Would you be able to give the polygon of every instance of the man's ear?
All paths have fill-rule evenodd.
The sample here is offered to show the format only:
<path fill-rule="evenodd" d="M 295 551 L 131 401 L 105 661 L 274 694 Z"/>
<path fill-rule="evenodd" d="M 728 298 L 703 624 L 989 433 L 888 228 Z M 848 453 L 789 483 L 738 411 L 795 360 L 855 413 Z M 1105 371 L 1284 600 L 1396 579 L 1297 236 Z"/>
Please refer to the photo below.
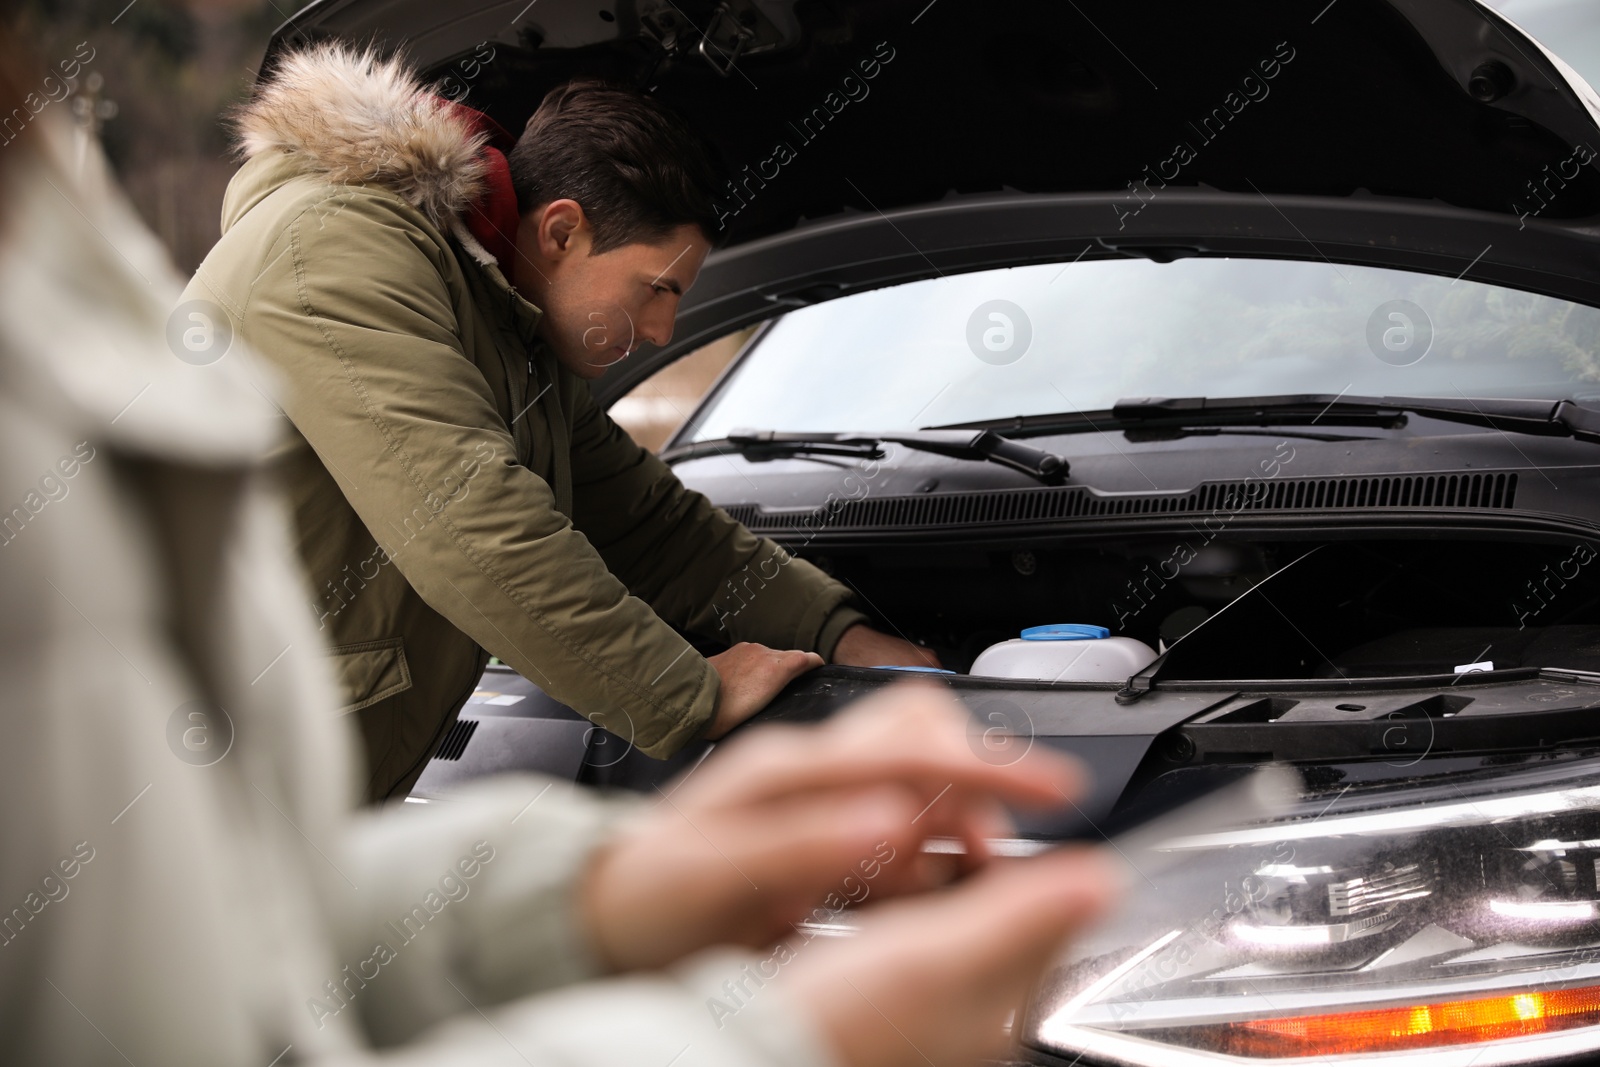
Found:
<path fill-rule="evenodd" d="M 587 254 L 590 242 L 590 229 L 581 205 L 571 199 L 559 199 L 534 208 L 538 248 L 543 258 L 557 260 L 572 254 Z"/>

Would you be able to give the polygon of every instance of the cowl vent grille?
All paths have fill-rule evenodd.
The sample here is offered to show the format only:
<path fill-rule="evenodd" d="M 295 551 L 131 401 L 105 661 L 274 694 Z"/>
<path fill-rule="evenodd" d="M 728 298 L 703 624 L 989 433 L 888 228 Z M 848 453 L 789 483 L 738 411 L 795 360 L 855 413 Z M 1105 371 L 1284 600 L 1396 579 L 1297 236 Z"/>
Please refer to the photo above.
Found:
<path fill-rule="evenodd" d="M 787 532 L 978 526 L 993 524 L 1047 523 L 1129 516 L 1215 512 L 1320 511 L 1393 508 L 1486 510 L 1514 508 L 1518 477 L 1515 472 L 1476 472 L 1469 474 L 1430 474 L 1208 482 L 1189 492 L 1106 495 L 1082 485 L 954 494 L 884 497 L 836 502 L 831 509 L 768 511 L 749 503 L 726 508 L 730 515 L 754 531 Z"/>
<path fill-rule="evenodd" d="M 435 754 L 434 758 L 442 760 L 459 760 L 473 737 L 480 723 L 475 719 L 458 719 L 451 727 Z"/>

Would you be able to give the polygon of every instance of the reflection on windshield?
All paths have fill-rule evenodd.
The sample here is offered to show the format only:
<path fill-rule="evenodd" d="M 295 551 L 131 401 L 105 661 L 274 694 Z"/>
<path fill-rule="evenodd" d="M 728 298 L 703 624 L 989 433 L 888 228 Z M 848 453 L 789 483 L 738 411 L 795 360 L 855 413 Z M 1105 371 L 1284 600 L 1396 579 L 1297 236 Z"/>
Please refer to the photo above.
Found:
<path fill-rule="evenodd" d="M 1026 415 L 1105 409 L 1123 397 L 1229 397 L 1303 393 L 1456 397 L 1600 397 L 1600 311 L 1560 300 L 1463 280 L 1325 262 L 1188 258 L 1167 264 L 1131 259 L 1011 268 L 922 281 L 847 297 L 788 314 L 772 326 L 691 426 L 685 440 L 714 440 L 737 428 L 819 431 L 890 431 Z"/>

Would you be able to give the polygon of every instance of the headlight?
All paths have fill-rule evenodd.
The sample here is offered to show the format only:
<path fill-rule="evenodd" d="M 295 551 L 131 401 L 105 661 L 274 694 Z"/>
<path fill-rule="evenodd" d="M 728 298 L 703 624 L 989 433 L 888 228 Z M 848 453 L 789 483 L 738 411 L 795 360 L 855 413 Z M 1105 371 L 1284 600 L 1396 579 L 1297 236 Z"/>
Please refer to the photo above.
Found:
<path fill-rule="evenodd" d="M 1048 982 L 1023 1025 L 1024 1044 L 1068 1058 L 1155 1065 L 1382 1055 L 1384 1062 L 1494 1066 L 1600 1051 L 1600 760 L 1574 760 L 1428 786 L 1307 805 L 1291 817 L 1236 829 L 1193 834 L 1124 850 L 1140 874 L 1133 900 L 1107 925 L 1077 945 Z"/>

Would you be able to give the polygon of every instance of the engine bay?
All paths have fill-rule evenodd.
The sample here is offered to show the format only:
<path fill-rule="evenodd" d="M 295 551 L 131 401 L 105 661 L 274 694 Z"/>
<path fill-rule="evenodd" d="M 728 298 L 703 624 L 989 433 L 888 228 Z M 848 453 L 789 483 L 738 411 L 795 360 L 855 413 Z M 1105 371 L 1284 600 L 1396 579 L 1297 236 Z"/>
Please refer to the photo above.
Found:
<path fill-rule="evenodd" d="M 1382 778 L 1420 773 L 1419 760 L 1440 768 L 1594 743 L 1592 687 L 1600 678 L 1600 553 L 1581 538 L 1534 533 L 1328 539 L 1250 536 L 1241 529 L 1195 550 L 1171 536 L 1054 543 L 837 548 L 808 558 L 852 587 L 883 629 L 925 644 L 940 654 L 952 689 L 979 721 L 1071 750 L 1097 768 L 1097 795 L 1084 805 L 1097 819 L 1186 775 L 1214 775 L 1273 761 L 1374 767 Z M 645 757 L 627 738 L 608 735 L 504 666 L 492 665 L 417 787 L 418 796 L 441 796 L 471 778 L 503 770 L 535 770 L 593 785 L 648 791 L 702 759 L 709 744 L 697 743 L 664 762 Z M 1022 630 L 1052 624 L 1097 624 L 1114 637 L 1066 645 L 1148 644 L 1147 665 L 1091 678 L 1054 671 L 972 672 L 975 661 L 1017 641 Z M 750 723 L 817 721 L 895 679 L 890 670 L 830 665 L 796 680 Z M 710 655 L 725 646 L 698 638 L 695 647 Z M 1045 643 L 1039 661 L 1064 649 Z M 1061 827 L 1034 827 L 1048 837 Z"/>
<path fill-rule="evenodd" d="M 1592 567 L 1598 551 L 1589 541 L 1463 537 L 1322 541 L 1219 538 L 1201 546 L 1174 539 L 1077 545 L 839 550 L 812 560 L 854 588 L 887 629 L 934 648 L 948 669 L 964 674 L 984 650 L 1041 623 L 1088 623 L 1164 652 L 1189 637 L 1164 667 L 1163 677 L 1194 679 L 1362 678 L 1448 674 L 1463 668 L 1549 667 L 1600 672 L 1600 568 Z"/>

